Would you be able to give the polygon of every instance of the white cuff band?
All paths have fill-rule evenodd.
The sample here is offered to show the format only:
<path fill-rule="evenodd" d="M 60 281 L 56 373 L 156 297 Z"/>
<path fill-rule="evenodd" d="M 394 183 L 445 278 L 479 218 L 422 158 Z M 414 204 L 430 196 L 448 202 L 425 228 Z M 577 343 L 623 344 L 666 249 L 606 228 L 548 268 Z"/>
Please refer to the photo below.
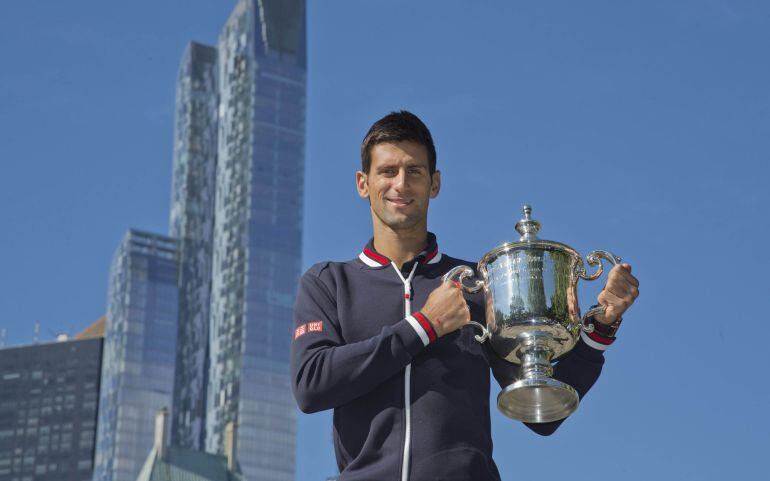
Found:
<path fill-rule="evenodd" d="M 428 335 L 417 320 L 417 319 L 410 315 L 406 317 L 406 319 L 416 332 L 422 341 L 426 347 L 430 342 Z"/>
<path fill-rule="evenodd" d="M 590 338 L 586 333 L 581 330 L 580 336 L 585 343 L 591 348 L 603 351 L 607 350 L 611 344 L 603 344 L 596 341 Z"/>

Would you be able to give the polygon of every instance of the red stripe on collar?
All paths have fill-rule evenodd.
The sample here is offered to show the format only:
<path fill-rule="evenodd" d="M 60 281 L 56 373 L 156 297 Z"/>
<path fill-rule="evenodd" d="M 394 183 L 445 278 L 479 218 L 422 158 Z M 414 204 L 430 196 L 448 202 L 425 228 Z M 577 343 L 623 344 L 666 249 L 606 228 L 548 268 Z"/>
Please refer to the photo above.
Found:
<path fill-rule="evenodd" d="M 390 260 L 385 257 L 378 254 L 365 247 L 362 252 L 369 258 L 375 261 L 384 266 L 390 263 Z"/>
<path fill-rule="evenodd" d="M 431 253 L 427 254 L 422 262 L 422 263 L 426 263 L 430 262 L 433 258 L 435 258 L 438 253 L 438 247 L 436 247 Z"/>

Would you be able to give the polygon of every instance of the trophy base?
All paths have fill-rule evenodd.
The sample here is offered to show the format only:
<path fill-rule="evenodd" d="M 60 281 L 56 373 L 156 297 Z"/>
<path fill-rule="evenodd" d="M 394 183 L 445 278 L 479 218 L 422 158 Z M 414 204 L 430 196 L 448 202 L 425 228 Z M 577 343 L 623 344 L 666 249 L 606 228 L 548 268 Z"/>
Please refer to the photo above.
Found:
<path fill-rule="evenodd" d="M 504 389 L 498 396 L 497 401 L 498 409 L 505 415 L 511 418 L 525 422 L 534 423 L 542 423 L 560 420 L 568 416 L 577 409 L 579 402 L 578 394 L 570 385 L 550 378 L 526 378 L 515 382 Z"/>

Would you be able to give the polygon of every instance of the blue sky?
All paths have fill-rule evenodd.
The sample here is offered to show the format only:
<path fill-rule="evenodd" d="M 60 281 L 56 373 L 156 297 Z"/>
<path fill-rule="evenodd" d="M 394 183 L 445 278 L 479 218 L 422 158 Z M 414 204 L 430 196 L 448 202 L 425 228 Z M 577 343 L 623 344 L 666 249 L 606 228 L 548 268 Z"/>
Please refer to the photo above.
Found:
<path fill-rule="evenodd" d="M 304 267 L 324 259 L 351 259 L 371 234 L 367 205 L 356 196 L 353 184 L 360 141 L 371 122 L 391 110 L 405 108 L 421 115 L 434 133 L 444 188 L 431 207 L 430 224 L 443 250 L 458 257 L 477 258 L 503 241 L 514 239 L 520 205 L 528 201 L 543 224 L 542 237 L 568 243 L 582 252 L 607 248 L 633 264 L 642 292 L 607 357 L 606 370 L 577 412 L 551 438 L 539 438 L 496 413 L 492 423 L 497 461 L 505 480 L 544 473 L 576 479 L 675 480 L 757 479 L 767 474 L 762 460 L 770 440 L 767 340 L 768 258 L 766 251 L 770 173 L 770 5 L 761 1 L 553 2 L 361 1 L 312 2 L 308 11 L 309 43 Z M 175 77 L 182 51 L 189 40 L 213 44 L 234 2 L 176 1 L 148 2 L 1 2 L 0 7 L 0 221 L 0 329 L 6 329 L 6 346 L 31 342 L 34 322 L 41 322 L 43 340 L 60 331 L 76 332 L 104 313 L 109 261 L 126 228 L 168 231 Z M 297 481 L 319 480 L 334 472 L 329 413 L 299 417 Z M 590 306 L 600 284 L 581 285 L 581 304 Z"/>

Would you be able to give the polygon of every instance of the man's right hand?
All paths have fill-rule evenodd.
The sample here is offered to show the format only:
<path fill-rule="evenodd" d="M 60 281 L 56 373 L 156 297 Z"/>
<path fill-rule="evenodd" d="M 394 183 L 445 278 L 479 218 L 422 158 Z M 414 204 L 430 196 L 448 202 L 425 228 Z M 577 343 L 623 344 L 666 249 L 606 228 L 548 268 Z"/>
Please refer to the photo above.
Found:
<path fill-rule="evenodd" d="M 470 312 L 461 287 L 451 282 L 445 282 L 431 292 L 424 306 L 420 311 L 429 321 L 432 325 L 438 337 L 445 335 L 463 327 L 470 322 Z"/>

